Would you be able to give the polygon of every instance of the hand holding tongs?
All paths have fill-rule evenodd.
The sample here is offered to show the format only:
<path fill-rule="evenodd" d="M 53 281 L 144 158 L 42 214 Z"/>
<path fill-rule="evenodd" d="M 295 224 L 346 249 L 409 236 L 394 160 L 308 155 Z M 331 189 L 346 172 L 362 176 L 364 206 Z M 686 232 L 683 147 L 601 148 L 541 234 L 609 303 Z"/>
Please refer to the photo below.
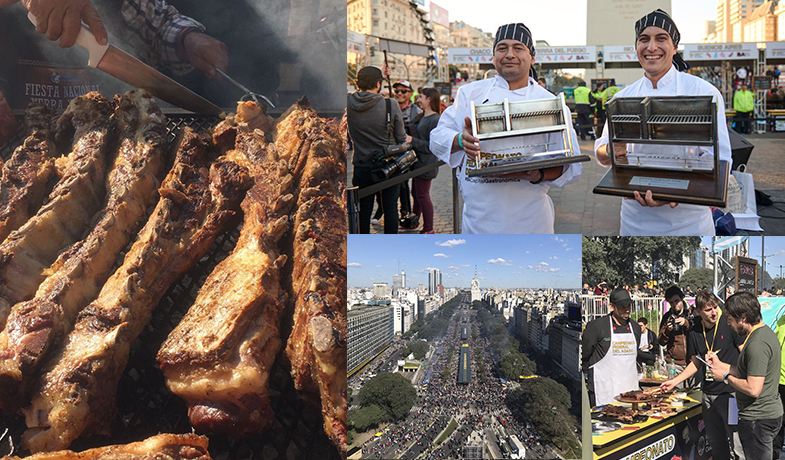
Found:
<path fill-rule="evenodd" d="M 263 95 L 253 92 L 238 82 L 228 75 L 223 71 L 217 67 L 214 67 L 216 71 L 225 78 L 231 83 L 246 93 L 244 99 L 249 97 L 255 102 L 259 105 L 259 99 L 264 100 L 271 108 L 276 109 L 275 105 L 269 99 Z"/>

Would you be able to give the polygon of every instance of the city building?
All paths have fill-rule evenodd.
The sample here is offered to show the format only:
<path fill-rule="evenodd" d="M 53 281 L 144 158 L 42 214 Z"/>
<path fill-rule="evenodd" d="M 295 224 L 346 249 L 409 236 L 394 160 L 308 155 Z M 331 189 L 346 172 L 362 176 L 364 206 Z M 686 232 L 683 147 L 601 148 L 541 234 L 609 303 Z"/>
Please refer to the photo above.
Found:
<path fill-rule="evenodd" d="M 392 293 L 393 296 L 397 295 L 399 291 L 405 287 L 405 274 L 393 274 Z"/>
<path fill-rule="evenodd" d="M 430 295 L 439 294 L 438 287 L 442 282 L 440 270 L 435 268 L 431 268 L 429 275 L 429 285 L 428 294 Z"/>
<path fill-rule="evenodd" d="M 348 374 L 351 375 L 382 351 L 392 343 L 394 332 L 394 309 L 389 307 L 355 307 L 347 314 L 347 331 L 348 335 L 347 354 L 347 366 Z"/>
<path fill-rule="evenodd" d="M 713 34 L 707 34 L 706 41 L 716 43 L 735 43 L 749 40 L 744 40 L 745 31 L 745 27 L 753 12 L 757 7 L 764 3 L 764 0 L 717 0 L 717 14 Z"/>
<path fill-rule="evenodd" d="M 413 316 L 414 310 L 410 304 L 397 301 L 393 301 L 392 306 L 394 310 L 394 334 L 396 335 L 406 333 L 410 328 L 413 321 Z"/>
<path fill-rule="evenodd" d="M 777 18 L 774 13 L 776 4 L 773 0 L 767 0 L 755 8 L 750 15 L 748 21 L 743 27 L 744 33 L 744 42 L 765 42 L 776 41 L 777 35 Z"/>
<path fill-rule="evenodd" d="M 580 367 L 581 337 L 581 333 L 580 324 L 575 330 L 566 324 L 561 324 L 554 322 L 548 327 L 548 352 L 552 358 L 569 377 L 576 381 L 580 381 L 581 375 Z"/>
<path fill-rule="evenodd" d="M 388 296 L 388 287 L 387 283 L 374 283 L 372 293 L 373 291 L 373 297 L 377 299 L 381 299 Z"/>
<path fill-rule="evenodd" d="M 471 281 L 471 302 L 473 303 L 474 301 L 481 300 L 481 293 L 479 285 L 479 281 L 477 277 L 475 276 Z"/>

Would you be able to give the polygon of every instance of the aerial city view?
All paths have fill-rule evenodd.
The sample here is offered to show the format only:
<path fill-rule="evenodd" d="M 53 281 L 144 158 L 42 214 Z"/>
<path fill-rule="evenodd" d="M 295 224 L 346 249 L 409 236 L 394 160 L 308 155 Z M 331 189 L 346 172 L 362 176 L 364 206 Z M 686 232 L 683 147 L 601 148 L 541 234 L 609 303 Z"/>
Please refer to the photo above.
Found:
<path fill-rule="evenodd" d="M 581 235 L 463 235 L 459 237 L 398 235 L 376 236 L 349 235 L 348 287 L 349 458 L 392 459 L 505 458 L 520 459 L 581 458 L 579 349 L 581 333 L 579 294 L 581 275 Z"/>

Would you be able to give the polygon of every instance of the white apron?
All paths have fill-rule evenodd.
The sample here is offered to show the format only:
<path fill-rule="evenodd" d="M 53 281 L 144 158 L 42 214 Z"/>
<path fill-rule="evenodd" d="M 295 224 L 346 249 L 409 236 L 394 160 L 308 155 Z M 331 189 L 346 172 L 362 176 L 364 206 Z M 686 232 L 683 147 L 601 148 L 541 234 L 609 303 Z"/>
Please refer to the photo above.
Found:
<path fill-rule="evenodd" d="M 604 405 L 614 401 L 615 396 L 625 392 L 639 389 L 638 374 L 636 364 L 637 350 L 638 346 L 633 332 L 617 334 L 613 333 L 613 318 L 609 316 L 611 331 L 611 346 L 606 355 L 591 367 L 593 371 L 593 384 L 597 406 Z"/>

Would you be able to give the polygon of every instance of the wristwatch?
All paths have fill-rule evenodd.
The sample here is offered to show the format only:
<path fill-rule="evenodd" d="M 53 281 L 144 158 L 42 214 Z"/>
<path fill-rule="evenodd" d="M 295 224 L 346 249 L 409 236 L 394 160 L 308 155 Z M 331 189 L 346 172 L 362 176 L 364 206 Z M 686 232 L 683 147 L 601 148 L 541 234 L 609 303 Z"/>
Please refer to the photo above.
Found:
<path fill-rule="evenodd" d="M 543 182 L 545 174 L 544 173 L 543 169 L 539 169 L 540 175 L 539 179 L 535 181 L 530 181 L 530 183 L 534 185 L 539 184 L 542 182 Z"/>
<path fill-rule="evenodd" d="M 729 384 L 728 379 L 729 375 L 730 377 L 730 372 L 726 372 L 723 377 L 723 381 L 725 384 Z"/>

